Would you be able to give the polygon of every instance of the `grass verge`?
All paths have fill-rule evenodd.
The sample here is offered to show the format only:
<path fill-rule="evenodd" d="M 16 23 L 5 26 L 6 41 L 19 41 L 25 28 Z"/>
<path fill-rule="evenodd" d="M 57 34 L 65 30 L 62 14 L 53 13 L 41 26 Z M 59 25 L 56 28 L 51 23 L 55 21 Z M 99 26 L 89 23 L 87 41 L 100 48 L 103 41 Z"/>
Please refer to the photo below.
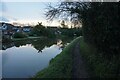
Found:
<path fill-rule="evenodd" d="M 33 37 L 21 38 L 14 38 L 11 40 L 16 41 L 22 40 L 33 39 L 43 38 L 47 38 L 45 37 L 41 37 L 43 36 L 39 37 Z"/>
<path fill-rule="evenodd" d="M 71 51 L 75 44 L 79 41 L 80 37 L 79 37 L 75 39 L 70 43 L 70 44 L 65 47 L 61 53 L 51 60 L 48 67 L 37 73 L 38 74 L 34 77 L 37 78 L 71 78 L 72 72 L 71 74 L 72 66 L 72 56 L 71 52 L 73 51 Z"/>
<path fill-rule="evenodd" d="M 96 48 L 90 44 L 89 44 L 85 42 L 84 43 L 84 39 L 85 38 L 81 37 L 80 42 L 80 48 L 81 54 L 85 60 L 87 64 L 89 67 L 89 71 L 92 77 L 108 78 L 120 78 L 120 68 L 119 70 L 120 66 L 120 55 L 112 55 L 106 54 L 106 55 L 99 52 L 98 52 Z"/>

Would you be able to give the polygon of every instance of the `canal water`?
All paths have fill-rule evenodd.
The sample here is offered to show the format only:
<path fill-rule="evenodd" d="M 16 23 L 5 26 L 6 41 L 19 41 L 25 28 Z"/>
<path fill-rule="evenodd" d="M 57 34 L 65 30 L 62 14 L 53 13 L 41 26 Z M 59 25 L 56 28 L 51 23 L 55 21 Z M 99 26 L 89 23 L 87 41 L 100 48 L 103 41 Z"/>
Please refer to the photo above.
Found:
<path fill-rule="evenodd" d="M 54 39 L 50 39 L 42 38 L 44 39 L 40 39 L 24 40 L 14 41 L 14 42 L 7 44 L 3 44 L 2 49 L 3 50 L 0 50 L 2 53 L 2 77 L 5 78 L 29 78 L 33 76 L 39 71 L 45 68 L 49 65 L 49 61 L 57 55 L 61 53 L 62 49 L 70 42 L 70 40 Z"/>

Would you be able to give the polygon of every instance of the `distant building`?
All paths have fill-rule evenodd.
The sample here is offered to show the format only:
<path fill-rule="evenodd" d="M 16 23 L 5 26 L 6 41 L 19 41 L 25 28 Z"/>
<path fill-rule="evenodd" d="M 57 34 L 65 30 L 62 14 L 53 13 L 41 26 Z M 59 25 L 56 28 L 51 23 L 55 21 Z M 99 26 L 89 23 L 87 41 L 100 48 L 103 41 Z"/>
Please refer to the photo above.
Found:
<path fill-rule="evenodd" d="M 12 29 L 14 33 L 13 34 L 17 32 L 22 32 L 22 27 L 20 26 L 14 26 Z"/>
<path fill-rule="evenodd" d="M 15 26 L 14 25 L 6 23 L 0 23 L 0 30 L 2 30 L 2 36 L 9 38 L 11 38 L 12 34 L 13 34 L 13 30 L 11 29 Z"/>
<path fill-rule="evenodd" d="M 22 31 L 25 32 L 29 32 L 33 29 L 32 28 L 31 26 L 24 26 L 23 28 L 22 26 Z"/>

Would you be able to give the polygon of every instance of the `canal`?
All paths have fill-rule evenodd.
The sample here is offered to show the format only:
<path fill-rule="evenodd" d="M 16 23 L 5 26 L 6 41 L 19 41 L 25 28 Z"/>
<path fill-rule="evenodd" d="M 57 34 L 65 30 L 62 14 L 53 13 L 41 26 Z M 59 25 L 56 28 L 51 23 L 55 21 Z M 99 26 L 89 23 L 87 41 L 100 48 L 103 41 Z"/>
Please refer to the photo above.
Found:
<path fill-rule="evenodd" d="M 41 38 L 39 39 L 31 39 L 30 41 L 30 39 L 15 41 L 11 43 L 3 44 L 2 46 L 2 50 L 1 49 L 0 51 L 2 51 L 2 76 L 4 78 L 29 78 L 33 76 L 39 71 L 45 68 L 49 65 L 49 61 L 57 55 L 61 53 L 62 49 L 73 39 L 67 39 L 69 38 L 63 39 L 53 39 L 45 38 Z"/>

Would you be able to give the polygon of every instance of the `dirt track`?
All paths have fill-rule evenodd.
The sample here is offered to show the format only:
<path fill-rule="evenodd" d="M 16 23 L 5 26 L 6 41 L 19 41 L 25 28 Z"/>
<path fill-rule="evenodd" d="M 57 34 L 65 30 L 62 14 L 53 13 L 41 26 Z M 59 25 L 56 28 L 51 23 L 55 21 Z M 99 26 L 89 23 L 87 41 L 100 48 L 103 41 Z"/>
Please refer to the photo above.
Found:
<path fill-rule="evenodd" d="M 79 45 L 81 44 L 77 43 L 73 49 L 72 52 L 73 62 L 72 73 L 72 77 L 75 78 L 88 78 L 89 76 L 88 77 L 88 72 L 87 72 L 85 64 L 83 58 L 82 60 L 82 56 L 80 54 L 80 46 Z"/>

